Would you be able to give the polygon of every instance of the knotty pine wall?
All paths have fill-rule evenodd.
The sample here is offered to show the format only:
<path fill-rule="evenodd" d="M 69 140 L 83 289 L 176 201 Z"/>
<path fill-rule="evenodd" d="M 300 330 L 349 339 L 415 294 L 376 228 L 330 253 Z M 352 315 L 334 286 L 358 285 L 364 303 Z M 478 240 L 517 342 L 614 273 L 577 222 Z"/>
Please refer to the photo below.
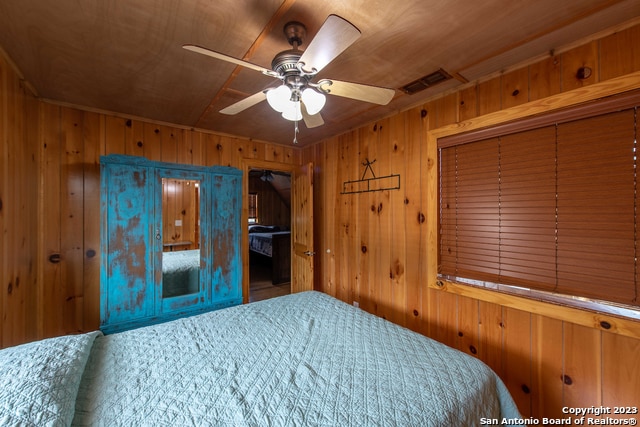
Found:
<path fill-rule="evenodd" d="M 314 185 L 316 272 L 316 288 L 349 303 L 357 301 L 361 308 L 422 333 L 481 359 L 493 368 L 506 383 L 524 416 L 566 418 L 562 407 L 640 405 L 640 340 L 536 314 L 533 308 L 529 311 L 427 288 L 430 243 L 438 240 L 427 231 L 427 212 L 437 212 L 437 195 L 429 194 L 430 179 L 437 180 L 436 158 L 430 155 L 425 136 L 427 131 L 558 94 L 640 70 L 640 25 L 583 43 L 465 87 L 461 90 L 305 149 L 302 160 L 315 163 Z M 343 182 L 362 178 L 365 159 L 374 160 L 373 169 L 378 177 L 394 174 L 401 175 L 401 190 L 341 195 Z M 592 76 L 583 80 L 576 78 L 577 70 L 584 66 L 592 68 Z M 640 336 L 639 322 L 634 336 Z"/>
<path fill-rule="evenodd" d="M 589 42 L 469 86 L 464 89 L 303 150 L 206 133 L 56 105 L 37 100 L 21 82 L 21 78 L 8 61 L 0 54 L 0 134 L 1 140 L 0 181 L 0 347 L 64 333 L 91 330 L 99 325 L 99 155 L 111 153 L 139 154 L 155 160 L 240 166 L 243 158 L 298 164 L 312 160 L 316 166 L 314 179 L 316 260 L 316 287 L 347 302 L 358 301 L 362 308 L 432 337 L 486 361 L 504 379 L 525 416 L 564 417 L 561 407 L 640 405 L 640 340 L 497 304 L 427 289 L 429 243 L 437 240 L 426 233 L 427 214 L 438 199 L 427 191 L 436 164 L 425 146 L 425 131 L 640 70 L 640 29 L 635 27 Z M 400 173 L 401 190 L 340 196 L 342 182 L 362 177 L 364 157 L 377 161 L 372 165 L 377 176 Z M 593 68 L 593 75 L 585 81 L 575 79 L 575 70 L 585 64 Z"/>
<path fill-rule="evenodd" d="M 291 147 L 220 135 L 97 112 L 81 110 L 38 100 L 24 85 L 20 76 L 5 55 L 0 55 L 0 128 L 2 156 L 0 163 L 0 247 L 2 251 L 0 262 L 0 348 L 42 338 L 97 329 L 99 324 L 100 232 L 100 199 L 99 156 L 113 153 L 137 155 L 153 160 L 201 165 L 222 165 L 243 168 L 243 159 L 253 159 L 280 164 L 299 164 L 299 152 Z"/>

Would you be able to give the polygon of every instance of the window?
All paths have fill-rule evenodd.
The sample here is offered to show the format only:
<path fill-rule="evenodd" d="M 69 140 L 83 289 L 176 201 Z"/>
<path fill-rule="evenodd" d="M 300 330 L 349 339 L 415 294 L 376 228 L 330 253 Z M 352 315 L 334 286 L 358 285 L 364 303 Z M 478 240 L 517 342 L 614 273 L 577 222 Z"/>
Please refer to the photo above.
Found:
<path fill-rule="evenodd" d="M 439 274 L 443 277 L 474 284 L 505 285 L 640 308 L 638 295 L 637 176 L 637 106 L 596 115 L 592 112 L 588 117 L 557 120 L 530 128 L 488 137 L 477 141 L 440 141 L 440 197 Z"/>
<path fill-rule="evenodd" d="M 258 193 L 249 193 L 248 214 L 248 221 L 250 224 L 258 222 Z"/>

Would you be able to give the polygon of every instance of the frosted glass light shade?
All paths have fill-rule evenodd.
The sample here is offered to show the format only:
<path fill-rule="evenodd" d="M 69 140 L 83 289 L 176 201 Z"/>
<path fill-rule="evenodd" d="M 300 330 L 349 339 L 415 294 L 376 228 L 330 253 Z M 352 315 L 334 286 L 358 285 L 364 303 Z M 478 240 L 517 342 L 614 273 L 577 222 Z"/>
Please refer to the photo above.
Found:
<path fill-rule="evenodd" d="M 301 99 L 304 104 L 309 115 L 314 115 L 320 112 L 324 105 L 325 105 L 326 99 L 325 95 L 311 88 L 305 88 L 302 92 Z"/>
<path fill-rule="evenodd" d="M 284 112 L 290 102 L 291 96 L 291 89 L 286 85 L 282 85 L 274 89 L 269 90 L 266 94 L 267 100 L 270 106 L 275 110 L 279 112 Z"/>
<path fill-rule="evenodd" d="M 282 117 L 288 120 L 293 121 L 298 121 L 302 119 L 301 109 L 300 102 L 289 101 L 286 107 L 282 112 Z"/>

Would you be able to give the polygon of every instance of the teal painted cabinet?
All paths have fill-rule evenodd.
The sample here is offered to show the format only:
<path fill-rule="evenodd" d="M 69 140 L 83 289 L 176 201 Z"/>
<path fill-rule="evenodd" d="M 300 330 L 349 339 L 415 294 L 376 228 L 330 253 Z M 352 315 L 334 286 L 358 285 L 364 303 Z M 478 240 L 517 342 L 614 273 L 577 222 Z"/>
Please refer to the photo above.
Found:
<path fill-rule="evenodd" d="M 149 161 L 141 157 L 118 155 L 101 156 L 101 327 L 102 332 L 111 333 L 242 303 L 242 266 L 240 252 L 241 190 L 242 172 L 234 168 L 218 166 L 206 167 Z"/>

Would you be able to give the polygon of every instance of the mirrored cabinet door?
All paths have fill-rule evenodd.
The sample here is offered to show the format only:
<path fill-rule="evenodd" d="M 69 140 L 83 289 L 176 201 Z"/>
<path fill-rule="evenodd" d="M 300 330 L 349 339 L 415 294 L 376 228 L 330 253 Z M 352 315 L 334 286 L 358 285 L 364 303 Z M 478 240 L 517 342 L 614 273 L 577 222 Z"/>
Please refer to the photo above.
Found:
<path fill-rule="evenodd" d="M 200 188 L 202 184 L 202 179 L 179 179 L 171 177 L 161 177 L 162 188 L 161 215 L 159 229 L 162 236 L 161 260 L 162 270 L 162 298 L 170 298 L 198 294 L 201 290 L 200 284 L 201 268 L 200 243 Z"/>

